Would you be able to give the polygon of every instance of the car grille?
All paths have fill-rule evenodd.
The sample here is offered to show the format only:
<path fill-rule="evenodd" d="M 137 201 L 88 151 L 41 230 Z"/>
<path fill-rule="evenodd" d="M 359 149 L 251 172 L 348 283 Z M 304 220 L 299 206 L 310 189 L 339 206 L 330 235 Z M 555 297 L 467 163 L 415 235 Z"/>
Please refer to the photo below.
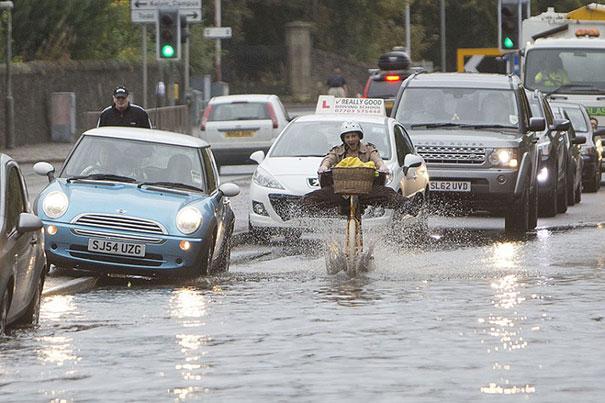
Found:
<path fill-rule="evenodd" d="M 149 233 L 154 234 L 166 234 L 167 232 L 163 226 L 155 221 L 139 218 L 119 215 L 101 214 L 83 214 L 71 222 L 75 224 L 113 230 L 118 230 Z"/>
<path fill-rule="evenodd" d="M 420 145 L 416 147 L 419 153 L 427 163 L 467 164 L 484 164 L 486 156 L 484 147 L 457 146 Z"/>
<path fill-rule="evenodd" d="M 275 211 L 280 217 L 282 220 L 287 221 L 296 216 L 300 215 L 301 208 L 301 204 L 300 204 L 302 197 L 296 196 L 277 194 L 270 194 L 269 199 L 272 206 Z"/>
<path fill-rule="evenodd" d="M 148 253 L 143 257 L 132 257 L 106 254 L 88 251 L 87 246 L 72 244 L 69 248 L 69 252 L 71 256 L 78 258 L 89 260 L 111 263 L 152 267 L 160 267 L 164 262 L 163 255 Z"/>

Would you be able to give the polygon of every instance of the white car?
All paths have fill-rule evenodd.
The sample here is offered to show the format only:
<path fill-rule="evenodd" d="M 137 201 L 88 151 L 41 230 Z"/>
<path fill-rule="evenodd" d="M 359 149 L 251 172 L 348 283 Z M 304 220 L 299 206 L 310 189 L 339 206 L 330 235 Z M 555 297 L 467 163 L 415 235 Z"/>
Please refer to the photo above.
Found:
<path fill-rule="evenodd" d="M 263 95 L 245 94 L 214 97 L 209 102 L 203 113 L 200 137 L 211 145 L 218 166 L 224 165 L 250 163 L 249 157 L 251 153 L 257 150 L 263 150 L 267 152 L 271 145 L 290 120 L 286 110 L 277 95 Z"/>
<path fill-rule="evenodd" d="M 386 185 L 403 194 L 415 203 L 422 203 L 426 198 L 429 186 L 429 177 L 425 162 L 416 152 L 407 132 L 399 122 L 394 119 L 383 116 L 363 115 L 315 114 L 298 117 L 287 126 L 266 155 L 261 151 L 252 154 L 251 158 L 259 163 L 250 186 L 249 217 L 249 230 L 257 239 L 267 239 L 269 235 L 282 233 L 289 234 L 311 230 L 313 225 L 305 226 L 304 223 L 312 220 L 298 220 L 293 213 L 302 196 L 319 188 L 319 181 L 317 171 L 321 161 L 331 147 L 339 143 L 338 130 L 344 120 L 357 120 L 365 131 L 363 141 L 374 144 L 391 172 L 388 176 Z M 393 214 L 393 210 L 378 208 L 370 208 L 365 211 L 363 226 L 370 227 L 390 225 Z"/>

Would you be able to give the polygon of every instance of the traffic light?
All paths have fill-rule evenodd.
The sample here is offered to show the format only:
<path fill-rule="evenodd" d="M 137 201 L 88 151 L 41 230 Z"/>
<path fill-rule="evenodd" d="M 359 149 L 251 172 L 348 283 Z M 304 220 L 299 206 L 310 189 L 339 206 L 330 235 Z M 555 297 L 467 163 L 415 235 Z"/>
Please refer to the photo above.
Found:
<path fill-rule="evenodd" d="M 178 9 L 160 9 L 158 12 L 158 17 L 156 23 L 156 44 L 157 60 L 180 60 L 180 44 L 181 26 Z"/>
<path fill-rule="evenodd" d="M 521 7 L 521 0 L 500 0 L 499 17 L 500 26 L 499 29 L 499 49 L 504 52 L 511 51 L 519 50 L 520 34 L 520 29 L 521 17 L 520 13 Z"/>

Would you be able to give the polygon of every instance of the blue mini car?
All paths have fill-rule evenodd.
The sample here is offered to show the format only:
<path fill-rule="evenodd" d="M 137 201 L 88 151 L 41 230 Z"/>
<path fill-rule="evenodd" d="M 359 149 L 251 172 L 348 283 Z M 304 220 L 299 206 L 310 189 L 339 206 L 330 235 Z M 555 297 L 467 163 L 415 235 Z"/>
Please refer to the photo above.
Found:
<path fill-rule="evenodd" d="M 58 177 L 54 177 L 54 168 L 49 163 L 39 162 L 33 167 L 37 174 L 48 176 L 50 183 L 39 195 L 33 207 L 45 226 L 45 247 L 48 263 L 58 267 L 98 274 L 114 274 L 130 276 L 158 277 L 163 276 L 194 277 L 228 270 L 230 258 L 230 239 L 234 226 L 234 215 L 228 199 L 240 193 L 236 184 L 220 184 L 217 169 L 209 145 L 198 138 L 166 131 L 123 127 L 101 127 L 84 132 L 70 153 Z"/>

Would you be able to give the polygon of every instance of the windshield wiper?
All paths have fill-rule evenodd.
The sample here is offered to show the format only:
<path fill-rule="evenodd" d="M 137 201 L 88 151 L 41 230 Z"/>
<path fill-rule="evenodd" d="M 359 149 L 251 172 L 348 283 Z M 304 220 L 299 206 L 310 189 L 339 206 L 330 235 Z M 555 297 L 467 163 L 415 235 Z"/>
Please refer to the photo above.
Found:
<path fill-rule="evenodd" d="M 203 190 L 194 186 L 182 183 L 176 182 L 170 182 L 160 181 L 158 182 L 144 182 L 140 183 L 137 187 L 140 188 L 144 186 L 156 186 L 170 188 L 178 188 L 196 191 L 199 192 L 203 192 Z"/>
<path fill-rule="evenodd" d="M 506 129 L 517 129 L 517 127 L 508 125 L 494 124 L 474 124 L 470 125 L 464 125 L 467 126 L 472 127 L 478 129 L 486 128 L 490 128 L 501 129 L 499 128 Z"/>
<path fill-rule="evenodd" d="M 568 89 L 572 89 L 570 90 L 577 89 L 587 91 L 595 92 L 599 92 L 600 93 L 605 92 L 605 89 L 603 89 L 587 84 L 564 84 L 551 91 L 547 92 L 546 91 L 546 96 L 557 93 L 563 90 Z"/>
<path fill-rule="evenodd" d="M 84 175 L 74 176 L 67 178 L 67 182 L 71 182 L 77 180 L 96 180 L 105 181 L 103 180 L 111 181 L 131 183 L 137 182 L 135 178 L 125 176 L 110 174 L 91 174 L 89 175 Z"/>
<path fill-rule="evenodd" d="M 447 123 L 441 122 L 443 123 L 424 123 L 412 124 L 411 127 L 412 129 L 421 127 L 430 128 L 451 127 L 461 127 L 462 125 L 463 124 L 455 123 Z"/>

